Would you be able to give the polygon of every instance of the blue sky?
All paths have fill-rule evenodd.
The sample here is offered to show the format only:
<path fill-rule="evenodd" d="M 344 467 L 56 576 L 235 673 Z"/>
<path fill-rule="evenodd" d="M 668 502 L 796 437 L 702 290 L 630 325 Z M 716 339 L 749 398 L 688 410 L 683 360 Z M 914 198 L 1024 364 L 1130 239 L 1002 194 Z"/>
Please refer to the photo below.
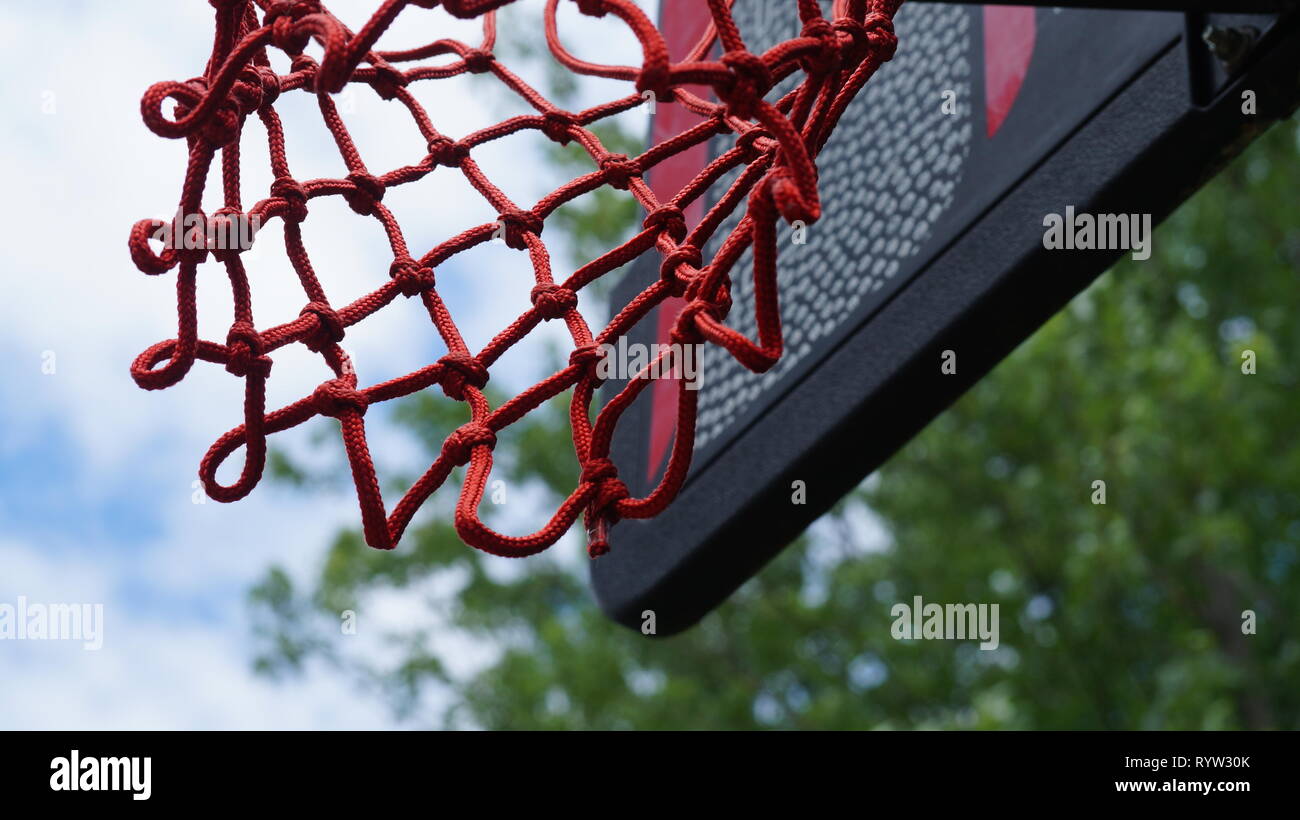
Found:
<path fill-rule="evenodd" d="M 274 562 L 306 578 L 333 530 L 356 523 L 355 503 L 346 492 L 297 493 L 265 484 L 239 504 L 193 503 L 197 461 L 216 437 L 239 422 L 242 384 L 216 366 L 199 364 L 181 385 L 162 392 L 143 392 L 129 379 L 128 364 L 144 347 L 175 335 L 174 275 L 148 277 L 135 270 L 126 251 L 126 234 L 135 220 L 174 212 L 184 166 L 184 143 L 157 138 L 139 122 L 139 97 L 151 83 L 200 74 L 209 49 L 212 9 L 205 0 L 9 3 L 0 8 L 0 59 L 8 79 L 0 88 L 0 156 L 9 192 L 0 201 L 5 237 L 0 249 L 0 521 L 0 605 L 18 600 L 104 604 L 105 644 L 97 653 L 70 642 L 0 641 L 0 728 L 354 728 L 394 726 L 390 714 L 347 682 L 321 673 L 279 685 L 253 675 L 245 594 Z M 526 307 L 531 279 L 525 256 L 494 246 L 439 270 L 439 286 L 472 346 L 480 346 Z M 314 207 L 305 229 L 314 264 L 335 304 L 345 303 L 386 280 L 389 258 L 381 230 L 337 203 Z M 441 343 L 418 311 L 392 308 L 349 331 L 346 345 L 365 384 L 428 364 L 442 354 Z M 436 175 L 387 196 L 416 250 L 494 216 L 463 182 Z M 423 146 L 412 124 L 367 91 L 346 100 L 345 117 L 373 171 L 419 161 Z M 304 299 L 272 224 L 249 262 L 259 327 L 295 317 Z M 520 110 L 459 80 L 426 82 L 419 92 L 441 130 L 457 136 Z M 296 177 L 307 178 L 345 174 L 310 98 L 300 93 L 282 105 Z M 478 158 L 517 200 L 530 204 L 554 182 L 540 159 L 540 142 L 486 147 Z M 275 407 L 304 395 L 329 374 L 305 350 L 277 353 L 268 402 Z M 229 293 L 221 266 L 208 262 L 200 271 L 200 336 L 221 340 L 230 321 Z M 392 35 L 400 48 L 451 34 L 476 42 L 473 28 L 437 12 L 409 9 Z M 246 203 L 265 197 L 269 184 L 262 131 L 254 126 L 245 140 Z M 333 430 L 316 442 L 308 430 L 282 434 L 275 443 L 325 464 L 342 456 Z M 380 460 L 392 468 L 418 467 L 378 413 L 374 442 Z M 538 377 L 539 354 L 504 359 L 494 381 L 518 386 Z M 598 60 L 628 47 L 618 32 L 585 38 L 580 30 L 599 21 L 568 20 Z M 339 0 L 328 6 L 356 29 L 376 2 Z M 424 612 L 397 597 L 371 603 L 379 620 Z M 547 235 L 559 274 L 567 258 L 563 238 Z M 483 650 L 464 647 L 464 669 L 484 661 Z M 523 2 L 517 14 L 539 16 L 541 2 Z M 354 651 L 382 652 L 369 644 L 364 629 Z"/>

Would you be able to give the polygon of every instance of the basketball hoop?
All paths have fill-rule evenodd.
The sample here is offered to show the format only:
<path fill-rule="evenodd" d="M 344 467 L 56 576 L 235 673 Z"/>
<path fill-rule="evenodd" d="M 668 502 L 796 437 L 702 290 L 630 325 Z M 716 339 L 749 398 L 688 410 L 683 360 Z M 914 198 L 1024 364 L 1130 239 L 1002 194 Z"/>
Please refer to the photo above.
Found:
<path fill-rule="evenodd" d="M 210 0 L 216 12 L 215 48 L 202 77 L 156 84 L 142 98 L 143 121 L 160 137 L 186 139 L 190 148 L 179 212 L 199 215 L 206 181 L 220 151 L 225 206 L 204 220 L 283 219 L 287 253 L 307 298 L 297 318 L 258 331 L 240 249 L 149 245 L 161 222 L 146 219 L 133 226 L 129 244 L 134 263 L 147 275 L 177 271 L 178 334 L 145 350 L 132 365 L 132 377 L 144 389 L 163 389 L 179 383 L 197 360 L 218 364 L 245 382 L 244 423 L 218 438 L 201 462 L 199 474 L 208 496 L 227 503 L 248 495 L 264 473 L 267 437 L 321 415 L 338 419 L 358 494 L 365 538 L 372 548 L 393 549 L 419 507 L 460 465 L 468 465 L 455 512 L 455 529 L 466 543 L 493 554 L 518 558 L 545 550 L 585 514 L 592 558 L 609 550 L 609 527 L 622 518 L 651 518 L 671 503 L 685 480 L 693 452 L 697 396 L 680 381 L 675 436 L 664 477 L 646 497 L 632 499 L 608 453 L 618 419 L 649 382 L 646 372 L 670 372 L 672 361 L 655 360 L 591 418 L 601 344 L 615 344 L 631 327 L 671 296 L 686 299 L 661 360 L 683 344 L 719 344 L 751 371 L 767 371 L 784 352 L 776 276 L 776 220 L 809 224 L 821 216 L 815 159 L 848 104 L 897 46 L 891 21 L 902 0 L 838 0 L 828 20 L 816 0 L 796 0 L 801 33 L 760 55 L 749 52 L 731 15 L 732 0 L 707 0 L 712 25 L 687 57 L 674 62 L 657 28 L 631 0 L 573 0 L 581 13 L 628 26 L 642 47 L 640 67 L 591 64 L 572 55 L 559 39 L 555 0 L 545 6 L 545 37 L 552 55 L 574 73 L 628 81 L 629 95 L 576 113 L 557 108 L 494 57 L 495 12 L 513 0 L 386 0 L 358 33 L 348 29 L 318 0 Z M 507 536 L 487 527 L 477 515 L 491 469 L 497 434 L 543 403 L 571 388 L 572 439 L 582 478 L 544 527 L 527 536 Z M 469 350 L 437 290 L 436 269 L 453 256 L 492 239 L 500 231 L 509 247 L 527 253 L 535 276 L 531 307 L 476 354 Z M 367 407 L 435 386 L 470 407 L 471 420 L 448 436 L 437 459 L 388 514 L 369 453 L 364 418 Z M 338 195 L 360 216 L 378 220 L 390 238 L 389 281 L 349 305 L 334 307 L 314 272 L 300 231 L 313 199 Z M 363 387 L 340 344 L 351 327 L 400 298 L 419 298 L 449 352 L 436 362 L 391 381 Z M 557 283 L 541 234 L 547 217 L 563 204 L 605 185 L 628 191 L 646 211 L 642 230 Z M 590 155 L 594 168 L 525 209 L 513 202 L 474 163 L 476 146 L 533 129 L 559 144 L 577 143 Z M 459 171 L 500 215 L 499 221 L 473 227 L 417 256 L 407 245 L 401 227 L 383 202 L 386 190 Z M 457 139 L 444 134 L 407 88 L 412 82 L 468 73 L 491 74 L 537 111 Z M 375 174 L 358 153 L 331 97 L 354 83 L 407 107 L 426 142 L 422 160 Z M 493 362 L 543 321 L 563 320 L 574 343 L 568 365 L 494 409 L 483 394 Z M 298 180 L 292 175 L 276 100 L 289 91 L 313 92 L 350 173 L 340 179 Z M 590 126 L 650 101 L 681 106 L 699 116 L 699 123 L 631 158 L 606 151 Z M 606 327 L 594 335 L 576 307 L 578 290 L 652 250 L 661 257 L 660 279 L 623 306 Z M 407 51 L 376 50 L 383 33 L 409 6 L 483 20 L 483 40 L 476 46 L 444 39 Z M 321 355 L 336 376 L 302 399 L 267 413 L 264 392 L 276 350 L 296 342 Z M 235 319 L 223 343 L 197 338 L 196 271 L 210 259 L 224 266 L 232 287 Z M 657 199 L 643 177 L 664 160 L 721 135 L 734 135 L 735 143 L 666 202 Z M 239 147 L 249 117 L 258 117 L 267 131 L 273 182 L 265 198 L 243 211 Z M 732 267 L 752 244 L 757 341 L 726 327 Z M 733 169 L 740 174 L 697 225 L 687 226 L 683 210 Z M 744 200 L 746 215 L 706 261 L 701 250 Z M 217 467 L 243 446 L 244 467 L 234 484 L 218 483 Z M 796 74 L 802 81 L 775 103 L 764 98 L 776 84 Z M 280 76 L 269 65 L 271 49 L 291 57 L 291 73 Z M 689 84 L 711 88 L 717 102 L 684 90 Z M 302 53 L 312 40 L 324 49 L 320 62 Z M 442 55 L 452 62 L 398 68 Z M 162 113 L 168 99 L 177 104 L 173 118 Z"/>

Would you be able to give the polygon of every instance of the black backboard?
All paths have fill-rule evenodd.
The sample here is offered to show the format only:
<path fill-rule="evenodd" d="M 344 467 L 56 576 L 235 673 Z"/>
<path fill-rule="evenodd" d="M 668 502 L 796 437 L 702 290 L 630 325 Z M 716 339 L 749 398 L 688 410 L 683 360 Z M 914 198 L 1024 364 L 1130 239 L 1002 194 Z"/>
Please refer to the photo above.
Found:
<path fill-rule="evenodd" d="M 611 617 L 635 627 L 645 610 L 654 610 L 659 634 L 671 634 L 697 621 L 901 446 L 1118 258 L 1120 251 L 1045 251 L 1044 217 L 1054 213 L 1150 214 L 1157 223 L 1270 124 L 1293 111 L 1300 96 L 1300 39 L 1295 16 L 959 5 L 910 2 L 898 14 L 899 51 L 855 101 L 819 159 L 825 213 L 801 245 L 782 235 L 780 280 L 787 353 L 771 372 L 753 375 L 716 348 L 704 353 L 695 459 L 687 485 L 669 511 L 652 520 L 620 522 L 611 533 L 612 552 L 591 564 L 595 597 Z M 612 454 L 632 492 L 640 496 L 658 481 L 671 443 L 674 389 L 648 389 L 622 421 Z M 737 0 L 734 14 L 752 50 L 798 33 L 792 2 Z M 696 0 L 662 0 L 661 25 L 681 54 L 707 23 L 707 5 Z M 1210 25 L 1259 32 L 1253 46 L 1231 67 L 1212 54 L 1201 35 Z M 729 324 L 753 337 L 752 284 L 736 276 Z M 613 302 L 621 305 L 658 276 L 658 260 L 642 259 L 615 290 Z M 656 114 L 656 139 L 678 131 L 688 116 L 669 103 Z M 664 341 L 668 322 L 652 315 L 628 339 L 646 344 Z M 942 352 L 957 353 L 957 374 L 941 372 Z M 807 504 L 790 503 L 795 480 L 806 482 Z M 1243 111 L 1246 91 L 1254 92 L 1256 114 Z"/>

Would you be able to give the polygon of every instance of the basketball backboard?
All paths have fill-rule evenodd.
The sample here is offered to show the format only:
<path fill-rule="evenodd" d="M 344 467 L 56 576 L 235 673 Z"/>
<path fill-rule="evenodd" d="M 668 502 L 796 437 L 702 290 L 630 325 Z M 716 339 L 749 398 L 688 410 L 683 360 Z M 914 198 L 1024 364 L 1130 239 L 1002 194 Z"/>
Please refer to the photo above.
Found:
<path fill-rule="evenodd" d="M 1051 213 L 1150 214 L 1156 224 L 1268 125 L 1293 111 L 1300 96 L 1300 39 L 1295 13 L 1250 15 L 930 3 L 911 1 L 896 18 L 900 50 L 855 100 L 819 159 L 824 214 L 798 245 L 787 227 L 781 238 L 780 283 L 787 352 L 767 374 L 752 374 L 715 346 L 703 352 L 696 451 L 689 480 L 673 505 L 656 519 L 622 521 L 612 530 L 612 552 L 591 563 L 595 596 L 608 615 L 632 627 L 653 609 L 661 636 L 685 628 L 713 608 L 1116 260 L 1124 250 L 1045 250 L 1044 218 Z M 673 435 L 677 387 L 666 381 L 651 386 L 623 419 L 612 454 L 633 494 L 644 494 L 661 475 Z M 799 23 L 789 0 L 737 0 L 733 11 L 748 45 L 754 52 L 797 34 Z M 676 55 L 688 51 L 708 25 L 707 5 L 697 0 L 661 0 L 660 25 Z M 651 171 L 650 184 L 664 200 L 711 157 L 684 155 Z M 735 275 L 728 324 L 753 337 L 752 281 Z M 629 342 L 664 343 L 680 302 L 669 302 L 635 329 Z M 679 105 L 662 104 L 652 125 L 654 144 L 699 121 Z M 620 305 L 658 276 L 658 259 L 642 258 L 616 289 L 611 301 Z M 1239 54 L 1213 54 L 1202 35 L 1210 25 L 1249 36 Z M 794 481 L 806 483 L 806 504 L 792 504 Z M 945 350 L 957 355 L 956 374 L 941 367 Z M 1254 92 L 1255 114 L 1243 110 L 1246 91 Z M 691 223 L 709 206 L 707 201 L 686 216 Z M 729 147 L 720 137 L 704 154 Z"/>

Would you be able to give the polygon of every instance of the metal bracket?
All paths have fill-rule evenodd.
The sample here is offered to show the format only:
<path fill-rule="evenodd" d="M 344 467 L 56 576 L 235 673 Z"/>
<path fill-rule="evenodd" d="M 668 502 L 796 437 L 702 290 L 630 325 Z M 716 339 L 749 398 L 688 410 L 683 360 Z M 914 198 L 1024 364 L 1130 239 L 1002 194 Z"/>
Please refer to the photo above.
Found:
<path fill-rule="evenodd" d="M 1224 88 L 1250 64 L 1252 57 L 1282 18 L 1277 16 L 1237 14 L 1214 15 L 1197 11 L 1190 11 L 1185 14 L 1184 46 L 1186 50 L 1189 90 L 1193 105 L 1199 109 L 1206 109 Z"/>

